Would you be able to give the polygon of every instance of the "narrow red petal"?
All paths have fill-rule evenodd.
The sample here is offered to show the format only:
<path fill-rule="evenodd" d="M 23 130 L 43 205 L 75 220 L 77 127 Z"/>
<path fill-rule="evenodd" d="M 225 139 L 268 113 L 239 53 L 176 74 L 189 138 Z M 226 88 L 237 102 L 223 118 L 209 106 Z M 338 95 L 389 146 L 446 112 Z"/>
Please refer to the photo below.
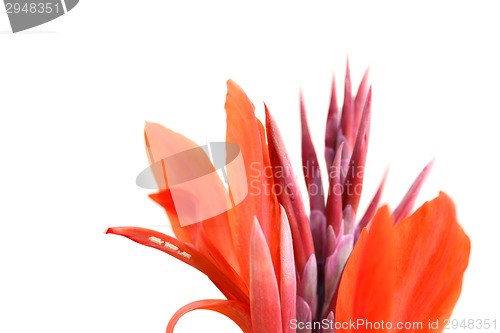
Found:
<path fill-rule="evenodd" d="M 307 261 L 314 252 L 314 248 L 311 231 L 299 187 L 280 133 L 275 121 L 266 106 L 266 125 L 271 163 L 273 167 L 273 172 L 278 191 L 278 201 L 284 208 L 287 214 L 290 224 L 293 241 L 295 258 L 298 272 L 302 272 Z"/>
<path fill-rule="evenodd" d="M 332 311 L 331 310 L 326 318 L 327 322 L 327 327 L 323 329 L 323 332 L 321 333 L 335 333 L 335 324 L 334 315 Z"/>
<path fill-rule="evenodd" d="M 353 150 L 344 184 L 343 199 L 343 206 L 351 205 L 355 213 L 357 212 L 363 186 L 364 170 L 366 159 L 370 126 L 371 106 L 371 100 L 372 92 L 370 88 L 364 110 L 356 140 Z"/>
<path fill-rule="evenodd" d="M 254 332 L 282 333 L 282 324 L 281 315 L 280 298 L 277 281 L 268 245 L 259 223 L 256 219 L 253 224 L 250 247 L 250 304 L 252 324 Z"/>
<path fill-rule="evenodd" d="M 316 258 L 314 254 L 310 256 L 310 257 L 305 266 L 302 274 L 301 275 L 300 283 L 298 286 L 298 295 L 302 297 L 308 304 L 312 314 L 315 319 L 318 306 L 318 296 L 317 292 L 318 280 L 318 270 Z"/>
<path fill-rule="evenodd" d="M 407 193 L 393 213 L 393 217 L 396 225 L 403 219 L 410 215 L 412 209 L 417 198 L 418 194 L 430 171 L 433 165 L 434 161 L 432 160 L 421 172 L 410 188 Z"/>
<path fill-rule="evenodd" d="M 310 210 L 317 210 L 325 212 L 325 202 L 320 169 L 317 157 L 311 137 L 307 120 L 306 111 L 302 94 L 300 95 L 301 114 L 302 145 L 302 166 L 310 201 Z"/>
<path fill-rule="evenodd" d="M 354 103 L 355 105 L 354 120 L 355 128 L 358 128 L 359 126 L 362 115 L 369 89 L 369 77 L 370 69 L 368 68 L 365 72 L 361 82 L 358 89 Z"/>
<path fill-rule="evenodd" d="M 344 99 L 342 111 L 341 120 L 340 126 L 344 135 L 349 143 L 350 146 L 353 146 L 355 138 L 354 109 L 352 93 L 352 87 L 350 73 L 349 61 L 347 58 L 346 72 L 344 94 Z"/>
<path fill-rule="evenodd" d="M 244 200 L 228 212 L 230 226 L 242 274 L 247 283 L 249 279 L 249 263 L 250 235 L 255 215 L 264 225 L 268 223 L 263 221 L 270 217 L 262 215 L 262 193 L 265 186 L 263 182 L 264 178 L 264 165 L 261 139 L 254 112 L 254 106 L 242 89 L 234 81 L 230 80 L 227 83 L 227 93 L 225 107 L 227 119 L 226 141 L 239 145 L 244 163 L 246 179 L 241 179 L 241 174 L 228 168 L 227 172 L 230 191 L 240 187 L 245 181 L 249 192 Z"/>
<path fill-rule="evenodd" d="M 182 261 L 204 273 L 228 299 L 237 299 L 247 304 L 249 300 L 245 291 L 239 288 L 235 282 L 228 277 L 204 255 L 192 247 L 174 238 L 159 232 L 149 229 L 134 227 L 116 227 L 106 229 L 106 234 L 113 234 L 123 236 L 130 239 L 135 242 L 162 251 Z"/>
<path fill-rule="evenodd" d="M 356 244 L 358 240 L 362 230 L 366 227 L 373 217 L 379 204 L 387 177 L 388 173 L 388 168 L 385 172 L 381 182 L 373 198 L 364 214 L 356 228 L 354 235 L 354 244 Z"/>
<path fill-rule="evenodd" d="M 325 137 L 325 156 L 327 171 L 331 167 L 335 154 L 337 143 L 339 121 L 338 100 L 337 102 L 336 89 L 335 78 L 333 75 L 332 83 L 330 104 L 327 119 Z"/>
<path fill-rule="evenodd" d="M 340 227 L 342 223 L 343 213 L 342 203 L 343 189 L 340 178 L 341 178 L 341 168 L 340 163 L 343 150 L 343 145 L 342 143 L 338 150 L 337 150 L 335 158 L 330 170 L 330 180 L 328 196 L 327 200 L 326 211 L 327 225 L 332 227 L 337 237 Z"/>
<path fill-rule="evenodd" d="M 235 322 L 241 329 L 245 333 L 253 333 L 248 306 L 238 301 L 230 300 L 221 300 L 210 299 L 206 300 L 202 300 L 193 302 L 184 306 L 177 311 L 170 320 L 165 333 L 173 333 L 176 324 L 181 317 L 191 311 L 201 309 L 214 311 L 224 315 Z"/>
<path fill-rule="evenodd" d="M 305 328 L 299 329 L 301 328 L 297 328 L 296 332 L 299 333 L 311 333 L 311 329 L 306 327 L 309 327 L 308 323 L 311 324 L 312 322 L 312 315 L 311 310 L 308 304 L 302 297 L 298 296 L 297 297 L 297 324 L 304 327 Z"/>
<path fill-rule="evenodd" d="M 260 223 L 270 249 L 271 255 L 276 273 L 279 274 L 279 259 L 280 229 L 278 221 L 280 221 L 280 207 L 274 190 L 274 178 L 272 172 L 271 173 L 272 168 L 269 155 L 265 132 L 265 128 L 260 120 L 256 119 L 258 125 L 263 154 L 264 168 L 265 171 L 263 175 L 263 185 L 264 187 L 262 195 L 262 216 L 265 217 Z"/>
<path fill-rule="evenodd" d="M 281 212 L 280 235 L 280 296 L 283 333 L 292 332 L 290 321 L 296 318 L 296 295 L 297 293 L 295 265 L 293 251 L 292 238 L 288 220 L 284 210 L 282 207 Z"/>

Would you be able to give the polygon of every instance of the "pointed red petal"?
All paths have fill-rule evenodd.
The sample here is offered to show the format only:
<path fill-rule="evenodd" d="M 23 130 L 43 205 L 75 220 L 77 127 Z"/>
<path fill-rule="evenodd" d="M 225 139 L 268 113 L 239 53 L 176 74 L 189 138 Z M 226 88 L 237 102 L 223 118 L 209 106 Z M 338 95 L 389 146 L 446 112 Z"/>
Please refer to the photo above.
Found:
<path fill-rule="evenodd" d="M 252 326 L 255 332 L 282 333 L 282 326 L 280 302 L 280 297 L 275 273 L 273 267 L 268 245 L 261 229 L 259 222 L 256 219 L 253 224 L 253 229 L 251 237 L 250 252 L 250 303 Z"/>
<path fill-rule="evenodd" d="M 352 93 L 352 88 L 350 74 L 349 60 L 347 58 L 346 73 L 345 81 L 344 98 L 340 126 L 342 130 L 343 134 L 346 138 L 351 148 L 354 144 L 355 136 L 355 128 L 354 109 Z"/>
<path fill-rule="evenodd" d="M 314 253 L 314 247 L 310 228 L 300 190 L 285 147 L 278 128 L 275 121 L 266 106 L 266 125 L 271 163 L 273 167 L 273 173 L 278 190 L 278 201 L 284 208 L 287 214 L 290 224 L 293 240 L 295 259 L 298 273 L 301 274 L 308 258 Z"/>
<path fill-rule="evenodd" d="M 335 252 L 327 258 L 325 266 L 325 295 L 322 316 L 326 315 L 328 309 L 329 309 L 333 306 L 332 301 L 334 299 L 334 295 L 338 288 L 340 278 L 346 262 L 353 248 L 353 235 L 340 236 Z"/>
<path fill-rule="evenodd" d="M 354 104 L 355 104 L 355 113 L 354 120 L 355 128 L 359 127 L 360 122 L 368 93 L 369 87 L 369 77 L 370 69 L 368 68 L 365 72 L 361 82 L 358 89 Z"/>
<path fill-rule="evenodd" d="M 308 323 L 312 323 L 312 314 L 308 304 L 302 297 L 298 296 L 297 297 L 297 324 L 299 324 L 304 327 L 309 327 Z M 312 329 L 306 328 L 301 329 L 297 328 L 297 332 L 300 333 L 310 333 Z"/>
<path fill-rule="evenodd" d="M 382 194 L 385 183 L 388 173 L 388 168 L 384 174 L 384 175 L 375 195 L 369 205 L 366 211 L 356 228 L 354 235 L 354 244 L 356 244 L 358 240 L 362 230 L 366 227 L 373 217 L 379 204 Z"/>
<path fill-rule="evenodd" d="M 343 145 L 342 143 L 337 151 L 335 158 L 330 170 L 330 182 L 329 186 L 326 211 L 327 225 L 332 227 L 334 232 L 337 237 L 342 223 L 343 213 L 342 204 L 343 188 L 341 184 L 341 168 L 340 163 L 343 150 Z"/>
<path fill-rule="evenodd" d="M 333 75 L 332 83 L 330 104 L 327 119 L 325 137 L 325 156 L 327 171 L 331 167 L 335 154 L 337 143 L 336 144 L 338 133 L 339 120 L 338 103 L 336 93 L 335 77 Z"/>
<path fill-rule="evenodd" d="M 130 239 L 135 242 L 164 252 L 182 261 L 204 273 L 228 299 L 237 299 L 248 304 L 248 296 L 245 291 L 239 288 L 236 283 L 227 276 L 206 257 L 196 249 L 174 238 L 156 231 L 148 229 L 135 227 L 116 227 L 106 229 L 106 234 L 113 234 L 123 236 Z"/>
<path fill-rule="evenodd" d="M 279 274 L 279 255 L 280 233 L 279 225 L 278 221 L 280 221 L 280 207 L 274 190 L 274 178 L 272 173 L 270 170 L 272 171 L 266 138 L 265 129 L 260 120 L 256 119 L 259 129 L 262 148 L 263 153 L 264 169 L 268 171 L 263 173 L 263 184 L 264 188 L 262 192 L 262 216 L 266 217 L 260 223 L 270 249 L 271 255 L 276 273 Z"/>
<path fill-rule="evenodd" d="M 318 307 L 318 297 L 317 293 L 318 277 L 318 271 L 316 259 L 315 254 L 311 255 L 304 268 L 304 270 L 301 276 L 300 283 L 298 286 L 298 295 L 302 297 L 308 304 L 312 314 L 313 318 L 316 316 L 316 312 Z"/>
<path fill-rule="evenodd" d="M 317 157 L 311 137 L 308 125 L 305 107 L 302 94 L 300 95 L 301 114 L 302 145 L 302 166 L 310 201 L 310 209 L 325 212 L 325 202 L 320 169 Z"/>
<path fill-rule="evenodd" d="M 323 329 L 323 333 L 335 333 L 335 324 L 334 315 L 332 311 L 331 310 L 326 318 L 327 320 L 327 327 Z"/>
<path fill-rule="evenodd" d="M 284 333 L 293 331 L 290 327 L 290 321 L 296 318 L 296 294 L 297 294 L 295 266 L 291 233 L 288 220 L 285 212 L 283 208 L 281 208 L 280 240 L 280 299 L 281 303 L 282 325 Z"/>
<path fill-rule="evenodd" d="M 418 194 L 430 171 L 434 162 L 433 159 L 421 172 L 418 176 L 401 202 L 398 206 L 393 213 L 393 217 L 396 225 L 403 219 L 410 215 L 412 209 L 417 198 Z"/>
<path fill-rule="evenodd" d="M 370 88 L 363 113 L 355 144 L 353 150 L 344 184 L 343 201 L 344 208 L 345 207 L 350 204 L 356 214 L 357 212 L 363 186 L 364 170 L 366 159 L 370 126 L 371 106 L 371 100 L 372 92 Z"/>
<path fill-rule="evenodd" d="M 271 225 L 266 220 L 270 216 L 262 214 L 262 193 L 265 186 L 263 182 L 265 175 L 261 138 L 254 112 L 254 106 L 241 88 L 234 81 L 230 80 L 227 83 L 227 93 L 225 107 L 227 118 L 227 124 L 226 141 L 239 145 L 243 159 L 246 173 L 246 179 L 241 179 L 240 173 L 234 173 L 229 168 L 228 173 L 229 189 L 242 187 L 241 182 L 246 182 L 248 193 L 244 200 L 228 212 L 233 238 L 243 277 L 248 283 L 249 277 L 249 238 L 255 215 L 263 225 Z"/>
<path fill-rule="evenodd" d="M 250 318 L 248 306 L 238 301 L 228 300 L 219 300 L 210 299 L 206 300 L 202 300 L 193 302 L 184 306 L 177 311 L 170 320 L 165 333 L 173 333 L 176 324 L 181 317 L 191 311 L 201 309 L 214 311 L 222 314 L 234 321 L 241 329 L 245 333 L 253 333 Z"/>

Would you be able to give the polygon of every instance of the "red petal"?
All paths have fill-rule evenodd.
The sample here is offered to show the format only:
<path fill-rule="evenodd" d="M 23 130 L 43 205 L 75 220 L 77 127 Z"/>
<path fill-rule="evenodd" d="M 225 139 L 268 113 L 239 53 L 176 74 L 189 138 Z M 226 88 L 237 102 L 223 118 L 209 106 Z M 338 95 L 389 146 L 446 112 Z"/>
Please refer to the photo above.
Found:
<path fill-rule="evenodd" d="M 426 203 L 411 216 L 401 221 L 396 227 L 392 227 L 393 221 L 386 207 L 381 208 L 373 220 L 369 233 L 364 229 L 359 240 L 348 261 L 341 282 L 336 311 L 336 317 L 340 322 L 359 319 L 365 319 L 373 322 L 391 320 L 394 326 L 397 322 L 423 322 L 423 328 L 418 331 L 431 332 L 426 324 L 430 321 L 439 320 L 441 328 L 444 320 L 449 317 L 460 294 L 463 274 L 467 266 L 470 252 L 470 241 L 457 222 L 453 203 L 447 195 L 441 193 L 438 198 Z M 352 332 L 349 330 L 341 330 L 338 332 Z M 370 332 L 363 328 L 360 332 Z"/>
<path fill-rule="evenodd" d="M 411 216 L 401 221 L 395 228 L 395 242 L 397 258 L 397 280 L 395 302 L 395 320 L 401 321 L 414 320 L 425 322 L 438 319 L 441 327 L 444 319 L 449 318 L 461 291 L 462 280 L 463 274 L 467 266 L 470 252 L 470 241 L 457 221 L 454 204 L 446 194 L 440 193 L 439 197 L 426 203 Z"/>
<path fill-rule="evenodd" d="M 240 87 L 234 81 L 230 80 L 226 83 L 228 89 L 225 106 L 227 117 L 227 124 L 226 141 L 239 145 L 245 166 L 246 179 L 240 179 L 240 174 L 235 174 L 228 170 L 229 189 L 240 187 L 242 182 L 247 182 L 248 194 L 242 202 L 228 212 L 232 234 L 243 277 L 248 283 L 249 275 L 249 242 L 254 216 L 264 225 L 271 225 L 267 221 L 270 216 L 262 214 L 262 193 L 265 187 L 264 182 L 265 175 L 262 146 L 259 129 L 254 112 L 254 106 Z"/>
<path fill-rule="evenodd" d="M 336 307 L 336 320 L 342 323 L 362 319 L 378 322 L 391 320 L 392 310 L 392 299 L 394 291 L 396 275 L 394 263 L 395 259 L 393 245 L 393 224 L 387 207 L 385 206 L 379 210 L 374 219 L 369 233 L 364 229 L 356 246 L 350 256 L 342 275 Z M 362 332 L 376 332 L 376 330 L 368 330 L 362 329 L 353 331 Z M 351 332 L 351 329 L 341 329 L 336 332 Z"/>
<path fill-rule="evenodd" d="M 361 232 L 368 224 L 372 219 L 375 214 L 377 208 L 379 204 L 382 194 L 386 179 L 387 179 L 388 170 L 386 170 L 377 191 L 360 221 L 356 228 L 354 235 L 354 244 L 356 244 L 361 233 Z"/>
<path fill-rule="evenodd" d="M 312 324 L 312 316 L 311 311 L 308 304 L 302 297 L 298 296 L 297 297 L 297 324 L 304 327 L 305 328 L 299 329 L 301 328 L 297 328 L 297 332 L 300 333 L 311 333 L 311 329 L 309 328 Z"/>
<path fill-rule="evenodd" d="M 181 226 L 179 219 L 177 215 L 170 190 L 166 189 L 149 195 L 149 197 L 165 209 L 171 225 L 173 231 L 176 237 L 183 242 L 189 244 L 193 244 L 193 236 L 196 235 L 196 232 L 198 225 L 188 225 L 184 227 Z"/>
<path fill-rule="evenodd" d="M 339 119 L 338 104 L 337 100 L 336 91 L 335 77 L 333 77 L 332 81 L 331 96 L 329 109 L 327 119 L 326 129 L 325 136 L 325 157 L 327 169 L 328 171 L 331 166 L 335 155 L 336 148 L 336 144 L 338 133 Z"/>
<path fill-rule="evenodd" d="M 192 247 L 174 238 L 156 231 L 148 229 L 135 227 L 117 227 L 106 229 L 106 234 L 114 234 L 126 237 L 137 243 L 160 250 L 186 263 L 204 273 L 228 299 L 237 299 L 248 304 L 248 296 L 245 291 L 240 288 L 236 283 L 227 276 L 204 255 Z"/>
<path fill-rule="evenodd" d="M 262 216 L 265 217 L 260 223 L 270 249 L 271 255 L 276 273 L 279 275 L 279 271 L 280 223 L 280 207 L 274 190 L 274 178 L 271 169 L 272 171 L 266 138 L 265 129 L 260 120 L 256 119 L 259 129 L 265 168 L 268 172 L 264 172 L 263 183 L 264 189 L 262 195 L 263 204 L 262 205 Z"/>
<path fill-rule="evenodd" d="M 302 94 L 300 95 L 301 114 L 302 147 L 302 166 L 310 201 L 310 210 L 318 210 L 324 213 L 325 211 L 325 202 L 320 169 L 317 157 L 311 137 L 308 125 L 305 107 Z"/>
<path fill-rule="evenodd" d="M 327 225 L 332 227 L 334 231 L 336 236 L 338 236 L 340 227 L 341 227 L 343 215 L 342 202 L 343 187 L 342 187 L 340 179 L 341 175 L 341 169 L 340 165 L 344 144 L 342 143 L 336 153 L 335 158 L 332 165 L 330 169 L 330 178 L 329 189 L 326 208 Z"/>
<path fill-rule="evenodd" d="M 229 199 L 228 193 L 219 177 L 214 172 L 212 177 L 204 177 L 203 188 L 176 187 L 175 191 L 176 200 L 183 193 L 183 199 L 174 201 L 173 194 L 176 179 L 184 178 L 191 179 L 215 170 L 212 163 L 202 148 L 184 136 L 158 124 L 146 123 L 145 132 L 148 156 L 155 178 L 160 188 L 164 190 L 150 196 L 166 209 L 176 237 L 192 245 L 194 236 L 196 236 L 199 225 L 189 225 L 185 227 L 181 227 L 178 204 L 193 206 L 200 211 L 210 211 L 209 206 L 213 206 L 215 201 L 219 203 Z M 202 218 L 201 227 L 209 231 L 206 236 L 214 244 L 218 244 L 219 249 L 235 269 L 239 270 L 231 233 L 225 210 L 217 209 L 218 215 L 210 214 L 206 218 Z M 171 156 L 176 156 L 174 164 L 169 162 Z M 156 167 L 161 160 L 162 168 L 158 169 Z"/>
<path fill-rule="evenodd" d="M 433 165 L 433 161 L 431 161 L 421 172 L 410 188 L 407 193 L 393 213 L 393 217 L 396 225 L 403 219 L 407 217 L 410 213 L 412 209 L 417 198 L 418 194 L 430 171 Z"/>
<path fill-rule="evenodd" d="M 306 262 L 314 252 L 314 248 L 311 231 L 299 187 L 280 133 L 275 121 L 266 106 L 266 126 L 268 138 L 269 152 L 273 169 L 279 202 L 284 208 L 288 217 L 292 234 L 295 258 L 297 271 L 302 274 Z"/>
<path fill-rule="evenodd" d="M 341 118 L 341 127 L 343 134 L 346 138 L 350 146 L 352 147 L 355 139 L 355 135 L 354 110 L 351 81 L 350 74 L 349 60 L 347 59 L 346 71 L 345 84 L 344 95 L 344 99 Z"/>
<path fill-rule="evenodd" d="M 369 77 L 370 69 L 368 68 L 365 72 L 361 82 L 359 86 L 357 94 L 355 100 L 355 114 L 354 119 L 355 128 L 358 128 L 360 122 L 364 107 L 366 103 L 366 99 L 368 94 L 369 86 Z"/>
<path fill-rule="evenodd" d="M 206 300 L 202 300 L 193 302 L 184 306 L 177 311 L 170 320 L 167 327 L 166 333 L 174 333 L 174 328 L 180 318 L 187 313 L 191 311 L 201 309 L 214 311 L 222 314 L 234 321 L 241 329 L 245 333 L 252 333 L 252 330 L 248 306 L 238 301 L 226 300 L 217 300 L 210 299 Z"/>
<path fill-rule="evenodd" d="M 290 327 L 290 321 L 296 318 L 296 296 L 297 292 L 296 281 L 296 276 L 291 233 L 288 220 L 285 212 L 282 207 L 281 211 L 280 238 L 280 297 L 281 303 L 282 325 L 284 332 L 294 332 Z"/>
<path fill-rule="evenodd" d="M 370 88 L 363 113 L 352 154 L 349 164 L 348 170 L 344 184 L 343 201 L 343 206 L 351 205 L 355 213 L 357 212 L 363 186 L 364 170 L 366 159 L 370 126 L 371 106 L 372 89 Z"/>
<path fill-rule="evenodd" d="M 252 326 L 255 332 L 282 333 L 282 326 L 280 302 L 280 297 L 275 273 L 268 246 L 259 223 L 256 219 L 253 224 L 253 229 L 251 238 L 250 259 L 250 303 Z"/>

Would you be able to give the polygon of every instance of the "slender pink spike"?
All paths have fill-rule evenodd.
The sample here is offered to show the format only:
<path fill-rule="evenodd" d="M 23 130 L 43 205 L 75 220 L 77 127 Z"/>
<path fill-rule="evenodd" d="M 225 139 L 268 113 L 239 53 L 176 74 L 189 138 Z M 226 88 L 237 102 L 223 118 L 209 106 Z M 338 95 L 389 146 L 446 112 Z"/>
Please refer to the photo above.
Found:
<path fill-rule="evenodd" d="M 323 329 L 323 333 L 335 333 L 335 320 L 334 315 L 332 311 L 331 310 L 326 318 L 328 325 L 328 327 Z"/>
<path fill-rule="evenodd" d="M 344 206 L 351 205 L 356 215 L 359 203 L 363 186 L 364 170 L 368 145 L 371 110 L 371 102 L 372 90 L 370 88 L 358 133 L 344 184 L 343 201 Z"/>
<path fill-rule="evenodd" d="M 339 123 L 339 118 L 338 103 L 337 99 L 336 92 L 335 76 L 333 76 L 332 83 L 331 96 L 329 109 L 327 119 L 325 137 L 325 158 L 328 171 L 331 166 L 335 155 L 337 135 Z"/>
<path fill-rule="evenodd" d="M 373 217 L 378 207 L 381 197 L 385 184 L 388 173 L 388 169 L 386 169 L 385 173 L 379 186 L 375 194 L 366 211 L 356 228 L 354 235 L 354 244 L 356 244 L 358 240 L 362 230 L 366 227 Z"/>
<path fill-rule="evenodd" d="M 320 169 L 316 153 L 311 138 L 307 120 L 306 111 L 302 94 L 300 94 L 301 118 L 302 140 L 302 166 L 310 201 L 310 207 L 311 211 L 315 209 L 325 212 L 325 202 Z"/>
<path fill-rule="evenodd" d="M 325 213 L 318 210 L 312 210 L 310 216 L 310 224 L 315 250 L 317 260 L 320 265 L 324 263 L 326 244 L 326 232 L 327 228 L 326 219 Z"/>
<path fill-rule="evenodd" d="M 252 325 L 254 332 L 263 332 L 282 333 L 282 326 L 280 300 L 278 286 L 268 245 L 257 218 L 254 219 L 250 244 L 250 308 Z"/>
<path fill-rule="evenodd" d="M 355 221 L 356 217 L 355 214 L 351 205 L 347 205 L 344 209 L 343 214 L 343 221 L 344 231 L 346 235 L 355 233 L 354 232 Z"/>
<path fill-rule="evenodd" d="M 343 146 L 340 163 L 340 184 L 344 184 L 347 173 L 352 152 L 351 146 L 350 146 L 348 141 L 347 140 L 343 135 L 342 130 L 340 130 L 339 135 L 337 139 L 338 145 L 337 150 L 339 149 L 341 145 Z M 329 174 L 332 175 L 332 173 Z"/>
<path fill-rule="evenodd" d="M 297 291 L 295 265 L 294 261 L 292 239 L 289 223 L 284 210 L 281 206 L 280 242 L 280 289 L 281 311 L 283 332 L 293 332 L 290 323 L 293 319 L 296 319 L 296 297 Z"/>
<path fill-rule="evenodd" d="M 269 153 L 275 179 L 275 184 L 279 190 L 277 194 L 279 203 L 283 206 L 287 214 L 289 220 L 293 241 L 295 259 L 297 271 L 302 273 L 307 260 L 314 252 L 314 247 L 310 227 L 299 187 L 280 133 L 276 123 L 265 105 L 266 117 L 266 126 L 268 139 Z"/>
<path fill-rule="evenodd" d="M 328 257 L 332 255 L 337 245 L 337 238 L 334 231 L 333 232 L 333 228 L 330 224 L 327 228 L 326 237 L 326 252 L 325 257 Z"/>
<path fill-rule="evenodd" d="M 331 303 L 335 293 L 339 285 L 341 274 L 353 247 L 353 234 L 342 236 L 338 241 L 337 246 L 333 254 L 326 259 L 325 270 L 325 298 L 324 300 L 322 317 L 325 315 Z"/>
<path fill-rule="evenodd" d="M 349 61 L 347 58 L 346 73 L 345 81 L 344 100 L 341 118 L 340 126 L 348 142 L 353 146 L 355 138 L 354 115 L 354 109 L 352 91 L 352 86 L 351 82 L 350 73 Z"/>
<path fill-rule="evenodd" d="M 355 104 L 354 121 L 355 126 L 354 128 L 358 129 L 360 124 L 361 119 L 367 96 L 369 89 L 369 82 L 370 68 L 368 67 L 365 72 L 361 82 L 358 89 L 354 104 Z"/>
<path fill-rule="evenodd" d="M 396 225 L 403 219 L 410 215 L 412 209 L 417 198 L 419 192 L 428 175 L 429 174 L 435 160 L 433 160 L 427 164 L 427 165 L 421 172 L 418 176 L 401 202 L 398 206 L 394 211 L 392 215 Z"/>
<path fill-rule="evenodd" d="M 304 298 L 307 303 L 308 304 L 312 314 L 315 316 L 318 304 L 317 289 L 318 282 L 317 269 L 317 264 L 315 255 L 313 254 L 309 259 L 306 264 L 301 278 L 300 284 L 298 287 L 298 295 Z"/>
<path fill-rule="evenodd" d="M 337 151 L 331 170 L 332 175 L 328 178 L 330 178 L 329 190 L 328 194 L 326 211 L 327 223 L 328 226 L 332 226 L 336 236 L 337 235 L 342 221 L 342 196 L 343 188 L 340 182 L 341 171 L 340 164 L 341 157 L 343 149 L 343 145 L 341 145 Z"/>
<path fill-rule="evenodd" d="M 301 327 L 302 325 L 306 326 L 306 323 L 311 323 L 312 319 L 312 315 L 309 306 L 305 300 L 301 297 L 297 295 L 297 324 L 301 322 Z M 296 332 L 299 333 L 310 333 L 312 329 L 301 329 L 297 328 Z"/>

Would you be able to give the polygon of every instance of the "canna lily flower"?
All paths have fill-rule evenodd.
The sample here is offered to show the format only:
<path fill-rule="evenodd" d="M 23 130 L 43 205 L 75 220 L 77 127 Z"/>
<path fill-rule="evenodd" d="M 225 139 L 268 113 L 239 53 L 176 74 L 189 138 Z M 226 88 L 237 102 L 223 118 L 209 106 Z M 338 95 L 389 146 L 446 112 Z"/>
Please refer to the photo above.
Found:
<path fill-rule="evenodd" d="M 468 264 L 470 241 L 458 223 L 452 200 L 444 193 L 423 205 L 411 214 L 416 197 L 430 170 L 432 162 L 425 167 L 394 211 L 379 206 L 387 172 L 367 209 L 362 214 L 357 211 L 362 190 L 369 135 L 372 94 L 367 70 L 355 95 L 352 91 L 348 64 L 346 73 L 343 106 L 339 111 L 334 80 L 326 127 L 325 144 L 326 192 L 321 175 L 321 167 L 310 136 L 304 103 L 301 97 L 302 147 L 302 164 L 309 202 L 309 216 L 277 125 L 267 107 L 265 126 L 255 117 L 253 105 L 240 87 L 229 79 L 225 108 L 227 115 L 227 142 L 238 145 L 241 151 L 243 174 L 236 168 L 227 168 L 228 191 L 219 177 L 206 178 L 201 192 L 177 189 L 175 179 L 190 179 L 202 169 L 209 172 L 215 170 L 207 154 L 189 139 L 158 124 L 147 123 L 145 130 L 146 147 L 152 170 L 160 191 L 149 196 L 166 210 L 175 237 L 152 230 L 134 227 L 109 228 L 106 233 L 124 236 L 138 243 L 167 253 L 204 273 L 227 299 L 195 301 L 179 309 L 168 323 L 167 332 L 173 332 L 176 322 L 185 314 L 198 308 L 216 311 L 232 319 L 245 333 L 318 332 L 443 331 L 442 322 L 449 317 L 460 294 L 463 274 Z M 214 202 L 227 197 L 232 206 L 222 213 L 205 218 L 207 200 Z M 191 212 L 201 222 L 185 223 L 179 210 Z M 177 156 L 176 167 L 168 168 L 165 161 L 166 156 Z M 242 187 L 249 190 L 243 200 L 234 200 Z M 185 151 L 198 151 L 191 154 L 179 154 Z M 422 327 L 405 325 L 421 323 Z M 179 192 L 183 198 L 179 207 Z"/>

